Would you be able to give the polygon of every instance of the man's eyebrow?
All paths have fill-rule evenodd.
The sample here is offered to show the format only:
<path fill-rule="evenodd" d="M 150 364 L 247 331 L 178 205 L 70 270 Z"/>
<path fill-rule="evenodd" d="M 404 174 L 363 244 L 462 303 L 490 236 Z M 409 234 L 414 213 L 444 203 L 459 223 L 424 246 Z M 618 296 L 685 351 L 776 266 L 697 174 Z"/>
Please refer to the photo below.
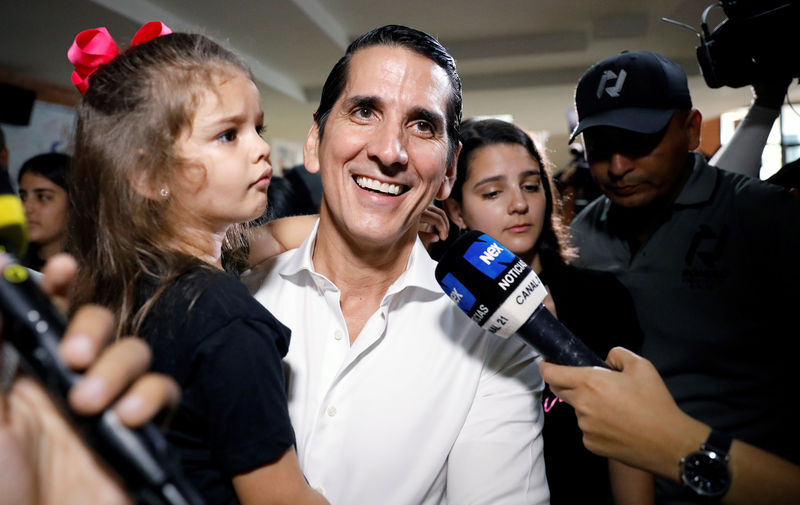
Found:
<path fill-rule="evenodd" d="M 411 112 L 411 117 L 417 119 L 422 119 L 426 121 L 432 125 L 437 132 L 443 131 L 444 121 L 444 117 L 440 114 L 434 112 L 422 107 L 414 107 Z"/>
<path fill-rule="evenodd" d="M 381 101 L 377 96 L 355 95 L 345 99 L 343 103 L 343 108 L 346 110 L 350 110 L 356 108 L 362 108 L 375 109 L 380 105 Z"/>

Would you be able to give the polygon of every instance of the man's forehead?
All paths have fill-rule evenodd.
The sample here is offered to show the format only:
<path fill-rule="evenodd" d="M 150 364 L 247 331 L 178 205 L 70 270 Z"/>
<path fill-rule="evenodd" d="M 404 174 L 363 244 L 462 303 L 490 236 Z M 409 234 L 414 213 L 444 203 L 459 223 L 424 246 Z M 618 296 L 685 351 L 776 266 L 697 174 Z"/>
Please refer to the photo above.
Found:
<path fill-rule="evenodd" d="M 418 101 L 424 101 L 428 107 L 434 107 L 443 114 L 452 88 L 446 71 L 429 58 L 410 49 L 399 46 L 376 45 L 360 49 L 353 54 L 349 65 L 347 79 L 342 98 L 346 99 L 355 95 L 374 96 L 381 99 L 383 94 L 390 95 L 400 94 Z"/>

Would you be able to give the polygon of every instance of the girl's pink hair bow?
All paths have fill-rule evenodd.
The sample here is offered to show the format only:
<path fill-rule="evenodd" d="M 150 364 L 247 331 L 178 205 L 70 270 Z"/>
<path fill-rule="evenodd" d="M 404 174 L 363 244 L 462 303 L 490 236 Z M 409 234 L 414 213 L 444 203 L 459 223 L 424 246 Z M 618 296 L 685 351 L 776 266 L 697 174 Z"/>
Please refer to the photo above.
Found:
<path fill-rule="evenodd" d="M 120 53 L 116 44 L 105 27 L 84 30 L 77 35 L 68 51 L 68 58 L 75 67 L 71 78 L 72 82 L 82 94 L 86 93 L 90 76 L 101 66 L 109 62 Z M 141 44 L 159 36 L 169 34 L 173 31 L 160 21 L 151 21 L 142 26 L 133 37 L 132 46 Z"/>

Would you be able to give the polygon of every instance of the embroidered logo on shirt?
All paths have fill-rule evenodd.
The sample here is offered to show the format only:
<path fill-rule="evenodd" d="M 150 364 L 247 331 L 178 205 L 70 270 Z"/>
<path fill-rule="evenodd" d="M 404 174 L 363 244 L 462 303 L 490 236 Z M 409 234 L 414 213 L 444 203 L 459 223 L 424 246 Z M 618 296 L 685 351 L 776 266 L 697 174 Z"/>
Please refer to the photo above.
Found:
<path fill-rule="evenodd" d="M 723 226 L 719 232 L 715 232 L 709 225 L 701 224 L 691 240 L 685 258 L 685 267 L 682 273 L 683 282 L 695 289 L 710 289 L 716 286 L 720 281 L 729 277 L 730 270 L 719 265 L 728 243 L 729 231 L 728 226 Z"/>

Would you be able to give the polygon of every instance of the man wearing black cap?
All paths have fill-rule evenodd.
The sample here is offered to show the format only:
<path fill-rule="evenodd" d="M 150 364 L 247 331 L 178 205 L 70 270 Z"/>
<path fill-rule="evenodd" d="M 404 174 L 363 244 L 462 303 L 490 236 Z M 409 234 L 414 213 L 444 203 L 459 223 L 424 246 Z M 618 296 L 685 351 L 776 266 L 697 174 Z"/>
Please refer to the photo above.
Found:
<path fill-rule="evenodd" d="M 579 256 L 578 265 L 614 273 L 631 292 L 645 337 L 641 353 L 654 363 L 680 408 L 713 428 L 701 456 L 699 476 L 688 464 L 675 463 L 686 483 L 683 487 L 664 481 L 657 481 L 658 503 L 705 503 L 709 497 L 720 498 L 728 490 L 727 455 L 732 436 L 797 462 L 800 455 L 800 445 L 792 415 L 798 382 L 790 370 L 798 344 L 791 316 L 800 279 L 795 265 L 800 252 L 800 200 L 776 187 L 710 166 L 698 152 L 702 116 L 692 105 L 685 74 L 677 64 L 660 55 L 642 51 L 622 53 L 592 66 L 581 79 L 574 95 L 579 121 L 571 140 L 581 133 L 592 174 L 605 195 L 588 206 L 571 224 Z"/>

